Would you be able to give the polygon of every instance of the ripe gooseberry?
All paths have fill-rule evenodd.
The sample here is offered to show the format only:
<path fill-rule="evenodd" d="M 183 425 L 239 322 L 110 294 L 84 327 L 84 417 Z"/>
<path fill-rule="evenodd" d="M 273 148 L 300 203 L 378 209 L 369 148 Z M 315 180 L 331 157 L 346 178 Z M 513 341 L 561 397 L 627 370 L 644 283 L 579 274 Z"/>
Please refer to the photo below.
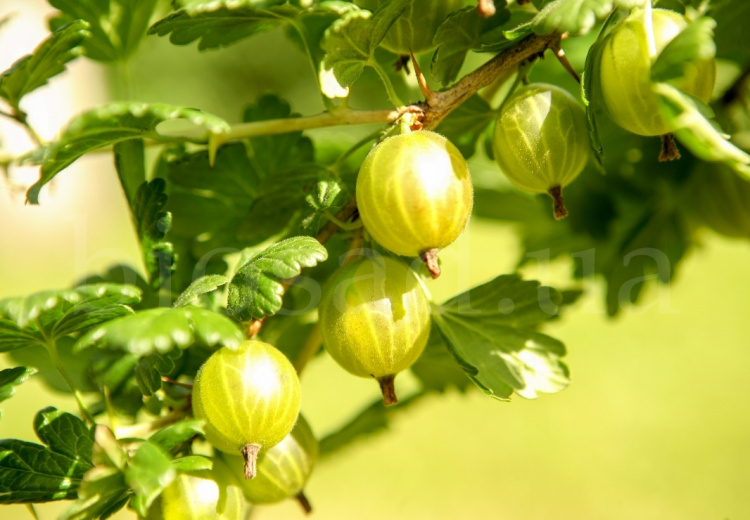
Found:
<path fill-rule="evenodd" d="M 446 19 L 451 12 L 460 9 L 466 5 L 465 0 L 413 0 L 407 5 L 406 9 L 390 28 L 380 45 L 391 52 L 401 55 L 409 55 L 410 50 L 415 54 L 427 52 L 435 48 L 433 40 L 438 28 Z M 355 0 L 355 4 L 374 12 L 388 0 Z"/>
<path fill-rule="evenodd" d="M 599 81 L 606 111 L 612 120 L 623 128 L 638 135 L 649 136 L 664 135 L 677 129 L 668 125 L 661 116 L 655 95 L 651 86 L 651 67 L 660 53 L 688 24 L 683 16 L 673 11 L 658 9 L 651 9 L 653 33 L 656 54 L 650 56 L 646 20 L 647 12 L 639 8 L 613 28 L 603 41 L 598 66 Z M 669 81 L 676 87 L 706 103 L 711 97 L 715 80 L 715 60 L 709 59 L 684 63 L 684 74 L 680 81 Z"/>
<path fill-rule="evenodd" d="M 319 309 L 319 323 L 324 346 L 333 359 L 348 372 L 361 377 L 373 377 L 379 381 L 385 404 L 389 405 L 397 402 L 394 386 L 394 376 L 412 365 L 422 353 L 429 335 L 431 318 L 429 302 L 414 272 L 402 262 L 386 257 L 371 258 L 365 257 L 339 268 L 324 286 Z"/>
<path fill-rule="evenodd" d="M 311 512 L 311 507 L 303 492 L 303 488 L 308 479 L 317 460 L 320 446 L 307 422 L 301 414 L 294 428 L 280 443 L 260 453 L 257 464 L 257 476 L 251 480 L 240 479 L 240 486 L 246 499 L 253 504 L 267 504 L 279 502 L 295 496 L 307 513 Z M 230 467 L 238 469 L 235 473 L 239 476 L 239 461 L 239 457 L 225 456 Z"/>
<path fill-rule="evenodd" d="M 254 478 L 256 459 L 261 448 L 270 448 L 279 443 L 292 429 L 297 419 L 300 407 L 300 387 L 296 371 L 285 355 L 269 344 L 256 340 L 244 341 L 236 350 L 224 346 L 212 354 L 199 370 L 194 381 L 192 400 L 194 416 L 205 420 L 205 438 L 216 448 L 227 453 L 244 455 L 245 478 Z"/>
<path fill-rule="evenodd" d="M 588 133 L 583 108 L 568 92 L 554 85 L 542 84 L 532 84 L 516 90 L 504 103 L 494 129 L 493 142 L 494 157 L 503 172 L 516 187 L 532 193 L 548 193 L 553 199 L 554 217 L 560 219 L 567 215 L 562 196 L 562 189 L 574 180 L 584 168 L 589 155 Z"/>
<path fill-rule="evenodd" d="M 473 203 L 473 190 L 467 164 L 458 149 L 444 137 L 431 131 L 420 130 L 397 135 L 387 138 L 372 149 L 363 163 L 357 178 L 356 197 L 360 215 L 366 229 L 378 243 L 398 255 L 422 257 L 434 279 L 440 274 L 436 253 L 457 239 L 468 223 Z"/>
<path fill-rule="evenodd" d="M 225 465 L 220 461 L 214 458 L 212 469 L 181 473 L 165 488 L 160 496 L 149 509 L 147 520 L 204 520 L 209 518 L 220 520 L 240 520 L 245 517 L 245 502 L 238 484 Z"/>

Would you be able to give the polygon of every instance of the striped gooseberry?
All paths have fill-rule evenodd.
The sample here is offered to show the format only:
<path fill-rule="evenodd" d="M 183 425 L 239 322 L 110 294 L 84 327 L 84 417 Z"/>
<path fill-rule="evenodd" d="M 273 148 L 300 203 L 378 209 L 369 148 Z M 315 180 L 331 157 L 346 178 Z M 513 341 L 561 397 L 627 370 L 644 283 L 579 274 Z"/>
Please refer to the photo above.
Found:
<path fill-rule="evenodd" d="M 647 10 L 637 9 L 613 28 L 603 40 L 597 70 L 605 109 L 613 121 L 623 128 L 638 135 L 653 136 L 666 134 L 678 129 L 669 127 L 662 117 L 651 84 L 651 67 L 660 53 L 688 24 L 683 16 L 675 12 L 662 9 L 651 9 L 651 15 L 655 55 L 650 55 L 646 20 Z M 706 102 L 710 99 L 715 81 L 715 61 L 710 59 L 685 62 L 682 79 L 671 83 L 685 92 Z"/>
<path fill-rule="evenodd" d="M 589 154 L 588 132 L 583 108 L 568 92 L 554 85 L 542 84 L 531 84 L 518 89 L 504 103 L 496 122 L 493 137 L 493 148 L 495 160 L 511 183 L 523 190 L 533 193 L 548 193 L 552 198 L 555 218 L 564 218 L 567 214 L 562 197 L 562 189 L 578 176 L 586 164 Z"/>
<path fill-rule="evenodd" d="M 296 371 L 285 355 L 269 344 L 255 340 L 244 341 L 237 349 L 223 347 L 213 353 L 199 369 L 194 382 L 192 397 L 193 412 L 196 417 L 205 420 L 205 437 L 216 449 L 233 454 L 243 454 L 245 478 L 254 478 L 257 455 L 261 448 L 269 449 L 280 442 L 292 429 L 297 419 L 300 407 L 300 386 Z"/>
<path fill-rule="evenodd" d="M 237 481 L 231 474 L 228 468 L 220 461 L 214 458 L 212 469 L 180 473 L 175 478 L 163 491 L 160 496 L 149 509 L 147 520 L 203 520 L 207 519 L 226 520 L 242 520 L 245 516 L 246 504 Z"/>
<path fill-rule="evenodd" d="M 280 443 L 260 453 L 257 462 L 257 473 L 255 478 L 251 480 L 238 479 L 245 497 L 251 504 L 271 504 L 293 497 L 297 499 L 306 512 L 311 512 L 311 507 L 303 492 L 303 488 L 307 481 L 317 460 L 320 446 L 307 422 L 301 414 L 294 428 Z M 230 467 L 237 468 L 236 475 L 240 477 L 241 462 L 237 456 L 224 456 Z"/>
<path fill-rule="evenodd" d="M 473 200 L 473 188 L 467 164 L 458 149 L 444 137 L 431 131 L 420 130 L 388 137 L 372 149 L 364 161 L 358 175 L 356 187 L 356 198 L 360 215 L 366 229 L 377 242 L 387 249 L 399 255 L 422 257 L 434 278 L 440 274 L 436 252 L 455 241 L 463 231 L 470 218 Z"/>
<path fill-rule="evenodd" d="M 426 53 L 437 46 L 432 42 L 439 27 L 446 19 L 450 13 L 466 6 L 466 0 L 412 0 L 401 15 L 393 24 L 380 44 L 383 48 L 400 55 L 409 55 L 410 50 L 415 54 Z M 374 11 L 385 4 L 387 0 L 354 0 L 358 6 Z"/>
<path fill-rule="evenodd" d="M 342 267 L 334 273 L 324 287 L 319 308 L 320 329 L 325 348 L 334 360 L 348 372 L 361 377 L 373 377 L 379 381 L 385 405 L 397 403 L 394 386 L 394 376 L 412 365 L 422 353 L 428 339 L 431 319 L 429 301 L 415 273 L 407 266 L 399 261 L 386 257 L 369 258 L 364 257 Z"/>

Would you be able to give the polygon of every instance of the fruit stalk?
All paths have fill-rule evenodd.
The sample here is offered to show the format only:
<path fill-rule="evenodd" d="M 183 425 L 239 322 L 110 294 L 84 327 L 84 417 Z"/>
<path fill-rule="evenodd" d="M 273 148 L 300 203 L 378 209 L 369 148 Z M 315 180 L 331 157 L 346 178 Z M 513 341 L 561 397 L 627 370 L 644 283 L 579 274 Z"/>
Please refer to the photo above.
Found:
<path fill-rule="evenodd" d="M 309 501 L 303 491 L 300 491 L 295 497 L 298 502 L 304 510 L 306 514 L 310 514 L 312 511 L 312 507 Z"/>
<path fill-rule="evenodd" d="M 261 446 L 257 444 L 249 444 L 242 447 L 241 451 L 244 461 L 244 476 L 247 480 L 255 478 L 256 470 L 257 458 L 261 448 Z"/>
<path fill-rule="evenodd" d="M 394 381 L 396 375 L 388 375 L 378 379 L 383 397 L 383 402 L 385 406 L 389 406 L 398 403 L 398 399 L 396 395 Z"/>

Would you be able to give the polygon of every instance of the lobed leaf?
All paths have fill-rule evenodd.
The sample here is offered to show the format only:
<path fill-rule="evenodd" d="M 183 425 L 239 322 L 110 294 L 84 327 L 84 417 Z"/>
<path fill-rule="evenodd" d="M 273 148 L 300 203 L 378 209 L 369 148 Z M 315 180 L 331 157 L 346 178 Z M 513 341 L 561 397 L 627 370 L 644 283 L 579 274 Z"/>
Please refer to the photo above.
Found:
<path fill-rule="evenodd" d="M 173 480 L 178 475 L 169 458 L 160 447 L 146 440 L 137 450 L 124 470 L 125 480 L 134 493 L 130 501 L 130 506 L 142 517 L 146 517 L 149 508 L 154 501 Z"/>
<path fill-rule="evenodd" d="M 533 31 L 537 34 L 546 34 L 556 31 L 560 33 L 585 34 L 591 30 L 595 23 L 597 18 L 602 18 L 609 14 L 615 6 L 627 9 L 643 6 L 647 0 L 554 0 L 544 6 L 534 19 L 532 23 Z"/>
<path fill-rule="evenodd" d="M 154 353 L 166 353 L 176 348 L 185 349 L 194 344 L 208 347 L 225 346 L 235 349 L 244 338 L 242 332 L 231 320 L 217 313 L 196 307 L 189 306 L 178 308 L 158 308 L 146 310 L 106 323 L 83 336 L 76 344 L 77 351 L 92 346 L 124 350 L 136 356 L 144 356 Z"/>
<path fill-rule="evenodd" d="M 440 124 L 437 131 L 443 135 L 459 149 L 465 158 L 471 157 L 476 151 L 477 142 L 484 134 L 489 124 L 494 122 L 497 115 L 483 98 L 475 94 L 448 115 Z"/>
<path fill-rule="evenodd" d="M 36 293 L 26 297 L 18 297 L 0 300 L 0 353 L 36 344 L 46 345 L 48 341 L 54 341 L 66 335 L 83 333 L 99 324 L 133 312 L 129 306 L 140 301 L 140 291 L 135 287 L 128 285 L 105 284 L 83 285 L 74 289 Z"/>
<path fill-rule="evenodd" d="M 39 180 L 28 190 L 27 197 L 29 202 L 37 205 L 40 189 L 56 175 L 83 155 L 99 148 L 132 139 L 148 138 L 163 142 L 180 141 L 205 142 L 209 134 L 213 132 L 219 133 L 228 129 L 227 123 L 219 118 L 195 109 L 178 107 L 162 104 L 152 104 L 129 102 L 117 102 L 91 110 L 73 119 L 62 133 L 59 139 L 47 149 L 42 166 Z M 180 122 L 189 125 L 189 129 L 169 132 L 170 128 L 159 126 L 169 122 Z"/>
<path fill-rule="evenodd" d="M 8 399 L 14 395 L 15 391 L 15 387 L 23 383 L 30 376 L 37 372 L 36 368 L 20 366 L 2 370 L 0 372 L 0 402 Z"/>
<path fill-rule="evenodd" d="M 284 287 L 281 281 L 297 276 L 303 267 L 311 267 L 322 261 L 326 260 L 328 255 L 325 247 L 312 237 L 299 236 L 286 239 L 250 257 L 246 263 L 239 267 L 229 285 L 227 311 L 240 320 L 259 319 L 266 315 L 273 315 L 281 309 Z"/>
<path fill-rule="evenodd" d="M 73 498 L 85 472 L 92 468 L 93 432 L 77 417 L 50 407 L 39 412 L 35 418 L 34 425 L 38 438 L 47 445 L 42 445 L 15 439 L 0 439 L 0 503 L 32 503 Z"/>
<path fill-rule="evenodd" d="M 456 363 L 437 327 L 433 326 L 426 347 L 418 359 L 410 368 L 412 372 L 421 383 L 424 391 L 434 391 L 442 393 L 453 387 L 464 393 L 470 385 L 470 380 L 463 371 Z"/>
<path fill-rule="evenodd" d="M 229 282 L 229 278 L 223 275 L 206 275 L 196 280 L 184 291 L 180 295 L 174 303 L 172 307 L 183 307 L 188 305 L 196 298 L 202 295 L 213 291 L 219 287 Z"/>
<path fill-rule="evenodd" d="M 200 419 L 185 419 L 160 430 L 154 434 L 149 438 L 149 442 L 157 446 L 167 454 L 182 444 L 196 436 L 204 433 L 203 425 L 204 421 Z"/>
<path fill-rule="evenodd" d="M 137 190 L 132 205 L 132 211 L 147 273 L 152 288 L 157 289 L 163 285 L 173 271 L 176 259 L 172 244 L 164 239 L 172 224 L 172 217 L 171 213 L 163 209 L 167 202 L 166 187 L 166 181 L 161 178 L 156 178 L 149 182 L 143 182 Z"/>
<path fill-rule="evenodd" d="M 100 518 L 107 518 L 123 507 L 132 496 L 132 492 L 126 482 L 124 475 L 119 469 L 104 465 L 97 465 L 86 473 L 80 483 L 77 494 L 77 500 L 60 516 L 60 520 L 90 520 Z"/>
<path fill-rule="evenodd" d="M 34 50 L 32 54 L 23 57 L 18 60 L 6 71 L 0 75 L 0 97 L 4 98 L 14 109 L 19 110 L 19 103 L 26 94 L 46 84 L 49 79 L 65 71 L 66 63 L 78 57 L 82 50 L 81 45 L 89 35 L 88 30 L 89 24 L 82 20 L 78 20 L 62 26 L 56 30 Z"/>
<path fill-rule="evenodd" d="M 248 37 L 276 28 L 287 19 L 293 19 L 302 11 L 302 7 L 280 0 L 272 0 L 258 1 L 215 0 L 190 3 L 157 22 L 148 30 L 148 34 L 163 36 L 169 35 L 170 42 L 176 45 L 185 45 L 199 39 L 198 50 L 212 49 L 231 44 Z"/>
<path fill-rule="evenodd" d="M 374 52 L 394 22 L 405 10 L 409 0 L 394 0 L 386 3 L 373 14 L 369 11 L 360 9 L 353 9 L 347 12 L 327 29 L 321 46 L 326 53 L 322 66 L 324 71 L 332 71 L 341 88 L 346 88 L 352 85 L 359 77 L 365 68 L 374 58 Z"/>
<path fill-rule="evenodd" d="M 180 357 L 181 353 L 180 349 L 175 349 L 163 354 L 159 353 L 152 353 L 139 359 L 134 373 L 137 384 L 142 394 L 147 397 L 154 395 L 158 390 L 162 388 L 162 375 L 170 374 L 175 368 L 175 360 Z"/>
<path fill-rule="evenodd" d="M 475 6 L 465 8 L 453 13 L 439 26 L 433 41 L 438 47 L 432 58 L 431 67 L 431 72 L 434 78 L 446 85 L 455 80 L 463 64 L 468 51 L 481 49 L 487 42 L 484 37 L 494 29 L 500 27 L 510 19 L 510 12 L 505 5 L 498 7 L 496 14 L 488 18 L 481 16 Z"/>
<path fill-rule="evenodd" d="M 537 281 L 522 281 L 517 275 L 504 275 L 453 298 L 433 309 L 433 321 L 440 331 L 456 360 L 471 379 L 487 394 L 498 399 L 508 399 L 513 392 L 525 398 L 536 398 L 540 392 L 551 393 L 564 389 L 569 384 L 567 368 L 558 359 L 565 354 L 564 345 L 559 341 L 534 330 L 541 323 L 557 315 L 562 298 L 557 291 L 549 287 L 541 287 Z"/>

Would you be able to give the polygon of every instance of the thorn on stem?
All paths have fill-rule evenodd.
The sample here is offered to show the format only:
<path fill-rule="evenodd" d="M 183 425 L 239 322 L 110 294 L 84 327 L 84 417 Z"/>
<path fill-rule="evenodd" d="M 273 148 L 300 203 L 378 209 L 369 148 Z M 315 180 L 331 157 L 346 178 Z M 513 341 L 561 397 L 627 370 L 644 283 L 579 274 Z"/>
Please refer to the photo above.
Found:
<path fill-rule="evenodd" d="M 432 90 L 428 85 L 424 76 L 414 55 L 410 49 L 410 54 L 412 63 L 417 81 L 421 92 L 425 99 L 428 105 L 429 105 L 435 94 Z"/>

